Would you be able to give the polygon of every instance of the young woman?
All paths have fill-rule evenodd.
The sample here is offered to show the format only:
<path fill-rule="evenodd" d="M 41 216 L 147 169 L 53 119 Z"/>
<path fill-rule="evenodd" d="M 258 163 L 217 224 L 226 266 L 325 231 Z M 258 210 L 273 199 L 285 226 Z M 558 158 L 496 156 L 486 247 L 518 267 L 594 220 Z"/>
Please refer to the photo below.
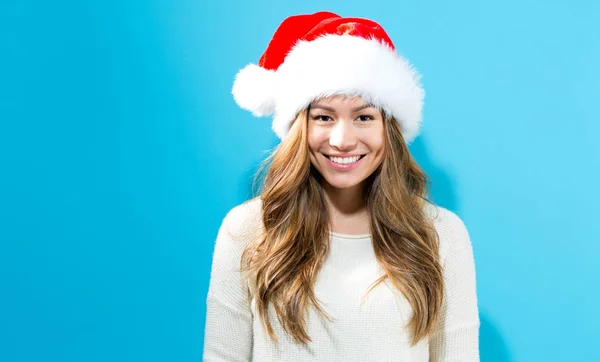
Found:
<path fill-rule="evenodd" d="M 258 65 L 250 64 L 237 74 L 232 94 L 239 105 L 259 116 L 274 113 L 273 129 L 282 141 L 267 160 L 269 167 L 259 196 L 231 209 L 218 231 L 207 300 L 204 361 L 479 361 L 478 337 L 479 324 L 473 254 L 468 232 L 457 215 L 428 201 L 428 178 L 412 158 L 406 145 L 418 135 L 424 94 L 416 70 L 398 54 L 384 30 L 372 20 L 340 17 L 330 12 L 293 16 L 281 23 Z"/>

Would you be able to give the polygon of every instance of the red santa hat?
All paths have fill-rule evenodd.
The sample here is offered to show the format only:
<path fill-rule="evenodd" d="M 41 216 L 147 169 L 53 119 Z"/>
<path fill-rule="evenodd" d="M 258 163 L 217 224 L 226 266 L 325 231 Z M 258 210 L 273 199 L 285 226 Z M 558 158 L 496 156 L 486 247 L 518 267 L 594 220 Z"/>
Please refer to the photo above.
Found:
<path fill-rule="evenodd" d="M 410 142 L 418 135 L 421 122 L 424 92 L 420 84 L 420 74 L 407 60 L 398 55 L 391 40 L 382 27 L 374 21 L 361 18 L 343 18 L 331 12 L 320 12 L 312 14 L 291 16 L 283 21 L 275 33 L 257 65 L 251 63 L 239 71 L 234 82 L 232 93 L 237 104 L 242 108 L 250 111 L 256 116 L 274 115 L 272 128 L 280 139 L 284 138 L 297 114 L 316 99 L 333 95 L 357 95 L 370 102 L 398 121 L 406 142 Z"/>

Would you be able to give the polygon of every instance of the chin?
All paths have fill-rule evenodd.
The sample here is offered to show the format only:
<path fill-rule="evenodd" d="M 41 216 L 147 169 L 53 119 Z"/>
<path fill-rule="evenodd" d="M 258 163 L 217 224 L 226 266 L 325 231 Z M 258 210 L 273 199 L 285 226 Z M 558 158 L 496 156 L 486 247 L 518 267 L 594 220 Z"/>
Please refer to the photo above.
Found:
<path fill-rule="evenodd" d="M 333 179 L 326 176 L 325 175 L 324 179 L 330 186 L 336 188 L 341 189 L 350 188 L 358 185 L 364 180 L 362 179 L 357 178 L 347 179 L 337 179 L 335 178 Z"/>

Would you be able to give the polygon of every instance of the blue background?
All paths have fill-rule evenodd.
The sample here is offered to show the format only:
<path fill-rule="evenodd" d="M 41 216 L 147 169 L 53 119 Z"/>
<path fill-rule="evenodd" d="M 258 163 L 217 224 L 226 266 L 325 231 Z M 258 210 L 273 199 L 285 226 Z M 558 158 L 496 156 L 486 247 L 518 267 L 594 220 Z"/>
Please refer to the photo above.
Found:
<path fill-rule="evenodd" d="M 235 72 L 250 62 L 257 62 L 279 23 L 287 16 L 326 9 L 347 16 L 369 17 L 381 23 L 399 49 L 422 73 L 426 96 L 422 134 L 409 148 L 433 180 L 432 199 L 462 216 L 470 232 L 475 253 L 481 321 L 481 361 L 600 361 L 597 341 L 600 316 L 598 305 L 600 278 L 599 256 L 600 152 L 600 67 L 600 2 L 542 0 L 466 1 L 285 2 L 181 1 L 3 1 L 0 14 L 0 361 L 200 361 L 202 356 L 206 298 L 214 240 L 221 220 L 229 209 L 251 197 L 250 183 L 256 168 L 278 142 L 268 118 L 256 118 L 236 106 L 230 93 Z"/>

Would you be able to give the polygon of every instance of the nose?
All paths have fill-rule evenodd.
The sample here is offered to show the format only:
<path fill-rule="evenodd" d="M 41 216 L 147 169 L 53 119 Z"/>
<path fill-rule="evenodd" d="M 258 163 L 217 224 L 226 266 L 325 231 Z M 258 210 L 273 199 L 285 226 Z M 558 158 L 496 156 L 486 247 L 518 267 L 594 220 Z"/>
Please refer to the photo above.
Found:
<path fill-rule="evenodd" d="M 347 151 L 355 148 L 357 143 L 357 138 L 355 132 L 353 128 L 352 122 L 348 122 L 341 120 L 335 124 L 330 135 L 329 144 L 333 147 L 338 149 L 342 151 Z"/>

